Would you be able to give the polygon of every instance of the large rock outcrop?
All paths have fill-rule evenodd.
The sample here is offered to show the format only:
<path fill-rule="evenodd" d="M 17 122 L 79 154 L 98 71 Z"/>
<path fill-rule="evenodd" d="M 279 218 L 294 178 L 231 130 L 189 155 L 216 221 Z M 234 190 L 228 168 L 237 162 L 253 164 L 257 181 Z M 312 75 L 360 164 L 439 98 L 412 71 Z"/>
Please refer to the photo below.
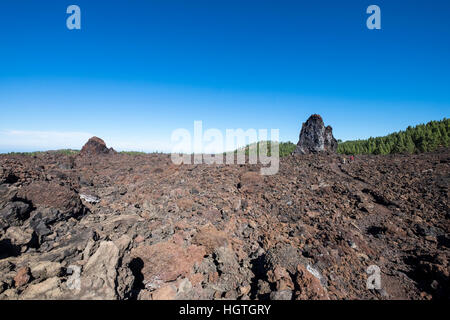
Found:
<path fill-rule="evenodd" d="M 117 152 L 112 148 L 107 148 L 106 143 L 101 139 L 97 137 L 93 137 L 88 140 L 88 141 L 83 147 L 80 153 L 80 155 L 96 155 L 113 154 Z"/>
<path fill-rule="evenodd" d="M 303 123 L 296 149 L 295 148 L 294 154 L 306 154 L 322 152 L 336 152 L 337 148 L 337 140 L 333 136 L 332 131 L 332 127 L 330 126 L 325 127 L 322 117 L 318 114 L 314 114 L 304 123 Z"/>

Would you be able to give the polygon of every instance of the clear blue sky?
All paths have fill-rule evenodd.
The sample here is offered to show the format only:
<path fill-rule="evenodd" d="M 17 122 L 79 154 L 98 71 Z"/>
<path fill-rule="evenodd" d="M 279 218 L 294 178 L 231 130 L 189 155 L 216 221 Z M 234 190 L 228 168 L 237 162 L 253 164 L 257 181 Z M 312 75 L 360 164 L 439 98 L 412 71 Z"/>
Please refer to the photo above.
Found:
<path fill-rule="evenodd" d="M 0 8 L 0 152 L 61 148 L 65 147 L 80 148 L 88 135 L 97 135 L 119 150 L 168 150 L 172 131 L 178 128 L 193 130 L 193 120 L 202 120 L 205 129 L 247 128 L 279 128 L 281 140 L 297 142 L 301 124 L 312 113 L 321 113 L 326 123 L 333 126 L 336 138 L 344 140 L 384 135 L 416 124 L 449 117 L 450 107 L 450 1 L 350 0 L 341 1 L 227 0 L 142 1 L 134 0 L 1 0 Z M 82 15 L 82 30 L 69 31 L 66 27 L 66 7 L 72 4 L 80 5 Z M 367 30 L 366 25 L 366 9 L 371 3 L 381 7 L 382 30 Z"/>

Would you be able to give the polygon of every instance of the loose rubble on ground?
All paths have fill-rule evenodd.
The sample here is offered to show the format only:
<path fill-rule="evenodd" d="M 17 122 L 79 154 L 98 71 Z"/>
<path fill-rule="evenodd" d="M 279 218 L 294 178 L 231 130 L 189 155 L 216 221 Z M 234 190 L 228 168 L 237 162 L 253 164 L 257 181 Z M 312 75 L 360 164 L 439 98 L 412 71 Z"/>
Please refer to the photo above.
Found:
<path fill-rule="evenodd" d="M 343 163 L 344 156 L 329 152 L 294 155 L 281 159 L 279 173 L 271 176 L 259 175 L 260 165 L 174 165 L 166 154 L 122 154 L 107 148 L 101 139 L 93 138 L 77 156 L 48 152 L 35 155 L 0 155 L 0 299 L 295 299 L 449 299 L 450 213 L 449 209 L 450 149 L 420 155 L 357 156 L 354 161 Z M 368 269 L 372 264 L 380 268 L 381 288 L 367 289 Z"/>

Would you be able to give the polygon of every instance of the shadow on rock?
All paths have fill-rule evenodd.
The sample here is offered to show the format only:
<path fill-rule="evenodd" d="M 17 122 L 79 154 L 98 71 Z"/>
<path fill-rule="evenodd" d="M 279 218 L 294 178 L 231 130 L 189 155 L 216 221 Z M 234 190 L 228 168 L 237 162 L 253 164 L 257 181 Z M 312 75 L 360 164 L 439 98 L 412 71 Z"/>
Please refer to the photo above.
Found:
<path fill-rule="evenodd" d="M 129 268 L 130 268 L 134 277 L 134 280 L 132 288 L 130 295 L 130 299 L 132 300 L 136 300 L 141 290 L 145 288 L 143 281 L 144 281 L 144 276 L 142 272 L 143 266 L 144 268 L 144 263 L 142 259 L 140 258 L 133 258 L 129 264 Z"/>
<path fill-rule="evenodd" d="M 2 259 L 13 256 L 14 257 L 20 255 L 21 251 L 19 246 L 13 244 L 10 239 L 4 239 L 0 241 L 0 259 Z"/>

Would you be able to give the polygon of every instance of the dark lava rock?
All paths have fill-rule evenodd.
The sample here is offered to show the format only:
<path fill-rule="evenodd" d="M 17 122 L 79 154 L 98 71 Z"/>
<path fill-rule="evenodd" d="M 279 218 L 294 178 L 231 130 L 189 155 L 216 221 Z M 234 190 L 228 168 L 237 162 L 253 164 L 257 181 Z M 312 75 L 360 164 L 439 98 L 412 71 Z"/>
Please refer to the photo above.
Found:
<path fill-rule="evenodd" d="M 322 117 L 320 115 L 314 114 L 304 123 L 303 123 L 299 138 L 299 141 L 295 150 L 293 154 L 306 154 L 322 152 L 330 152 L 334 153 L 337 149 L 337 140 L 333 136 L 332 131 L 332 127 L 330 126 L 325 127 Z"/>
<path fill-rule="evenodd" d="M 77 193 L 68 186 L 64 186 L 52 181 L 36 181 L 22 188 L 19 193 L 20 198 L 30 201 L 37 210 L 37 211 L 42 213 L 42 217 L 39 220 L 43 219 L 47 224 L 55 221 L 67 220 L 71 217 L 77 217 L 85 213 L 85 209 Z"/>
<path fill-rule="evenodd" d="M 30 205 L 23 202 L 18 201 L 12 202 L 7 204 L 4 208 L 0 210 L 0 228 L 5 228 L 11 226 L 17 226 L 21 225 L 23 221 L 27 219 L 31 210 Z"/>
<path fill-rule="evenodd" d="M 112 148 L 108 149 L 105 142 L 101 139 L 97 137 L 93 137 L 88 140 L 88 141 L 83 147 L 80 153 L 80 155 L 96 155 L 113 154 L 117 152 Z"/>
<path fill-rule="evenodd" d="M 52 233 L 52 232 L 43 221 L 41 221 L 37 223 L 33 226 L 33 229 L 38 236 L 40 237 L 48 235 Z"/>
<path fill-rule="evenodd" d="M 301 254 L 297 249 L 290 245 L 284 245 L 282 246 L 274 247 L 268 250 L 265 255 L 264 260 L 264 267 L 268 270 L 273 270 L 278 265 L 288 270 L 291 274 L 295 274 L 298 264 L 307 264 L 307 260 Z"/>

